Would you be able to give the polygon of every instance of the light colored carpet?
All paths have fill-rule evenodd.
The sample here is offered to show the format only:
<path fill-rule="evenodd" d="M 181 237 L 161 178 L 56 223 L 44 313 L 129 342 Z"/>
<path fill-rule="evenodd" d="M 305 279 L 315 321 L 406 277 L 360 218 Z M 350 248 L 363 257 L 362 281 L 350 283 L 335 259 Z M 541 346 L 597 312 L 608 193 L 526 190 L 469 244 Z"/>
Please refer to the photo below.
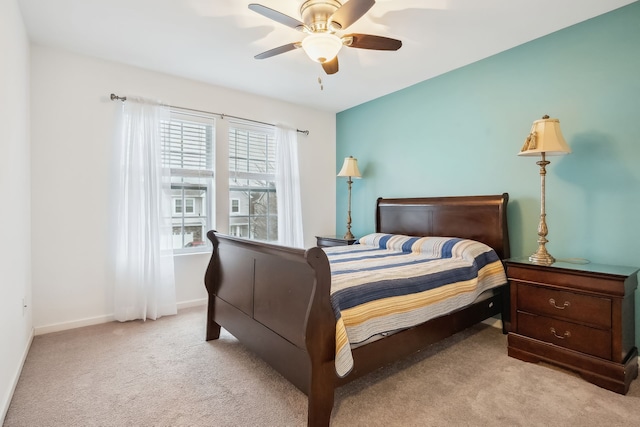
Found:
<path fill-rule="evenodd" d="M 147 322 L 112 323 L 38 336 L 34 340 L 3 426 L 304 426 L 306 422 L 306 396 L 246 349 L 224 330 L 220 340 L 205 342 L 205 308 L 199 307 L 181 311 L 178 315 Z M 478 325 L 420 353 L 338 389 L 331 426 L 619 426 L 640 425 L 640 380 L 633 381 L 629 395 L 622 396 L 588 383 L 576 376 L 549 366 L 526 363 L 507 356 L 506 338 L 498 329 L 483 325 Z"/>

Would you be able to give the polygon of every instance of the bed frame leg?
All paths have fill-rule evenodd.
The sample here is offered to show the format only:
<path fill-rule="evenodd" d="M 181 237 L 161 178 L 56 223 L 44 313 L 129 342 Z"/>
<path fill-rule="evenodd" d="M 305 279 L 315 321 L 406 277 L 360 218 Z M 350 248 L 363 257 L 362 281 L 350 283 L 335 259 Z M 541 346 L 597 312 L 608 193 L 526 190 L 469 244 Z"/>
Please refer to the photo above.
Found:
<path fill-rule="evenodd" d="M 221 327 L 216 323 L 212 321 L 208 321 L 206 335 L 206 340 L 208 341 L 218 339 L 220 335 L 220 331 Z"/>
<path fill-rule="evenodd" d="M 334 392 L 335 386 L 334 381 L 335 373 L 334 368 L 332 363 L 327 363 L 322 367 L 313 371 L 308 399 L 308 427 L 328 427 L 330 424 L 330 420 L 334 402 Z"/>
<path fill-rule="evenodd" d="M 212 299 L 210 297 L 207 316 L 206 335 L 206 341 L 214 340 L 219 338 L 220 334 L 221 326 L 214 321 L 213 318 L 214 312 Z"/>

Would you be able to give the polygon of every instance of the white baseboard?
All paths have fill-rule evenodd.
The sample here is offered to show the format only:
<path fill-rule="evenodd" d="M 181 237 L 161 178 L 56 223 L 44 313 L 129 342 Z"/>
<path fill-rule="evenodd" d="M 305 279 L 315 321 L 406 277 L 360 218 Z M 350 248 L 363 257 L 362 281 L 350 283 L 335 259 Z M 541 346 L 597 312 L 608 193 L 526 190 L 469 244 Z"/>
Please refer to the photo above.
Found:
<path fill-rule="evenodd" d="M 34 337 L 34 329 L 32 329 L 26 346 L 24 350 L 17 370 L 12 381 L 10 389 L 5 402 L 2 402 L 2 411 L 0 414 L 0 425 L 4 425 L 4 423 L 11 401 L 20 377 L 23 368 Z"/>
<path fill-rule="evenodd" d="M 53 324 L 37 327 L 35 329 L 35 336 L 49 333 L 62 331 L 82 327 L 111 322 L 115 320 L 113 313 L 108 315 L 98 316 Z M 177 309 L 180 310 L 193 307 L 206 305 L 208 301 L 207 297 L 202 299 L 196 299 L 177 303 Z"/>
<path fill-rule="evenodd" d="M 36 336 L 54 332 L 57 332 L 81 327 L 88 326 L 110 322 L 115 320 L 113 314 L 109 314 L 111 315 L 106 315 L 87 318 L 64 322 L 37 327 L 35 329 L 35 334 Z"/>
<path fill-rule="evenodd" d="M 188 301 L 185 301 L 177 303 L 177 306 L 178 310 L 194 307 L 205 305 L 207 305 L 208 301 L 208 298 L 204 298 L 200 299 L 196 299 Z"/>

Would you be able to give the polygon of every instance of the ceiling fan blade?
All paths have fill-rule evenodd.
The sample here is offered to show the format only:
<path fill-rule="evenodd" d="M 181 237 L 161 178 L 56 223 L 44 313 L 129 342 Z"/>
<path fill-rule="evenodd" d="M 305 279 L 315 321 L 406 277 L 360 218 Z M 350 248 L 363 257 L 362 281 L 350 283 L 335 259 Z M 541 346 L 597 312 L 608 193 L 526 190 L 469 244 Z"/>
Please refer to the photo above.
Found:
<path fill-rule="evenodd" d="M 293 50 L 300 47 L 300 42 L 296 42 L 277 47 L 264 52 L 254 56 L 255 59 L 264 59 Z"/>
<path fill-rule="evenodd" d="M 338 63 L 338 57 L 336 56 L 333 60 L 322 63 L 322 66 L 325 72 L 329 75 L 337 73 L 339 68 Z"/>
<path fill-rule="evenodd" d="M 330 18 L 329 20 L 333 25 L 335 30 L 345 29 L 359 19 L 375 4 L 375 0 L 349 0 L 340 7 L 336 11 Z M 334 25 L 338 23 L 338 26 Z"/>
<path fill-rule="evenodd" d="M 297 30 L 301 31 L 306 28 L 304 23 L 296 19 L 275 10 L 259 4 L 252 3 L 248 5 L 249 9 L 286 26 L 290 27 Z"/>
<path fill-rule="evenodd" d="M 363 34 L 351 34 L 341 37 L 344 41 L 345 46 L 355 48 L 377 50 L 383 50 L 396 51 L 402 47 L 402 41 L 395 39 L 380 36 Z"/>

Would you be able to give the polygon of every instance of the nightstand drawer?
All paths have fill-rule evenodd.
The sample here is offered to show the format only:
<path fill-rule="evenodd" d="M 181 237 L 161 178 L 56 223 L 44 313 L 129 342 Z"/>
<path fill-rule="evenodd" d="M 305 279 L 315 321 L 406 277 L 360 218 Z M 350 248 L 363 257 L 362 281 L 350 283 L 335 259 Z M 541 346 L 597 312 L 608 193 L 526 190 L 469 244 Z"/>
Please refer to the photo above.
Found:
<path fill-rule="evenodd" d="M 561 291 L 518 283 L 517 294 L 517 306 L 519 310 L 542 315 L 546 315 L 587 324 L 607 329 L 611 327 L 612 308 L 610 299 L 575 293 Z"/>
<path fill-rule="evenodd" d="M 611 331 L 593 328 L 573 323 L 527 313 L 518 312 L 518 333 L 527 336 L 562 347 L 566 348 L 605 359 L 611 359 Z"/>
<path fill-rule="evenodd" d="M 597 274 L 591 272 L 575 271 L 569 271 L 565 269 L 554 268 L 550 269 L 531 268 L 531 266 L 524 267 L 513 264 L 509 264 L 507 274 L 509 278 L 531 283 L 543 284 L 555 287 L 560 287 L 591 292 L 596 292 L 619 296 L 625 296 L 625 291 L 624 282 L 609 275 Z M 557 262 L 553 266 L 561 265 L 563 263 Z M 575 268 L 581 267 L 576 264 Z"/>

